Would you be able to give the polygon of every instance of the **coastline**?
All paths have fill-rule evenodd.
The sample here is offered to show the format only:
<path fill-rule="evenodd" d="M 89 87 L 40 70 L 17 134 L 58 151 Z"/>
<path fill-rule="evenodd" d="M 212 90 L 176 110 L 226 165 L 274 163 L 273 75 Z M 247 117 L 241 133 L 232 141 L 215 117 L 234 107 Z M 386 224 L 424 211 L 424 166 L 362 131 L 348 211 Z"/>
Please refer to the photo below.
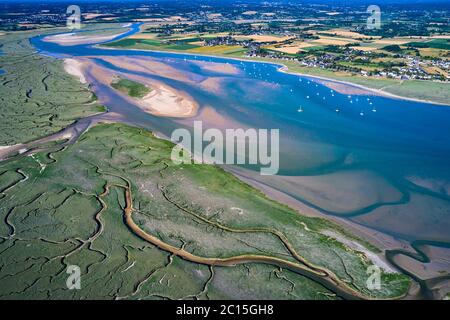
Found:
<path fill-rule="evenodd" d="M 76 77 L 81 82 L 79 83 L 85 84 L 87 83 L 86 79 L 83 73 L 84 64 L 78 60 L 71 58 L 65 58 L 64 60 L 63 58 L 65 72 L 72 76 Z"/>
<path fill-rule="evenodd" d="M 383 251 L 391 249 L 400 248 L 407 249 L 413 251 L 407 242 L 400 240 L 352 222 L 342 218 L 328 216 L 308 207 L 304 204 L 282 192 L 276 190 L 270 187 L 249 179 L 233 170 L 226 170 L 242 181 L 249 184 L 265 194 L 267 196 L 275 201 L 288 206 L 299 212 L 299 214 L 327 219 L 343 227 L 347 228 L 358 237 L 364 239 L 368 239 L 367 242 L 379 248 Z M 316 77 L 305 74 L 297 74 L 303 77 L 309 77 L 339 83 L 343 83 L 350 86 L 356 86 L 354 84 L 321 77 Z M 252 62 L 252 60 L 248 60 L 236 58 L 227 58 L 219 56 L 200 55 L 206 57 L 214 57 L 225 60 L 230 59 L 237 61 Z M 262 61 L 253 61 L 256 63 L 264 63 L 279 66 L 278 70 L 281 72 L 291 73 L 283 69 L 284 65 Z M 178 55 L 182 55 L 185 53 L 176 52 L 133 49 L 126 49 L 126 50 L 158 52 L 165 53 L 173 53 Z M 369 91 L 372 89 L 362 86 L 358 86 Z M 106 48 L 109 50 L 120 50 L 122 49 L 110 48 Z M 378 93 L 381 95 L 386 94 L 383 92 Z M 189 54 L 188 55 L 196 56 L 196 54 Z M 382 259 L 386 262 L 385 258 Z"/>
<path fill-rule="evenodd" d="M 275 62 L 256 60 L 249 58 L 245 58 L 229 57 L 217 55 L 199 54 L 188 52 L 183 52 L 158 50 L 138 49 L 130 48 L 130 49 L 107 47 L 98 44 L 92 46 L 94 47 L 109 50 L 126 50 L 150 52 L 164 53 L 168 53 L 180 55 L 198 56 L 207 57 L 245 62 L 263 63 L 276 66 L 278 67 L 278 71 L 281 72 L 293 75 L 297 75 L 302 77 L 322 80 L 341 84 L 354 87 L 363 90 L 374 93 L 379 96 L 384 96 L 390 98 L 430 104 L 442 106 L 446 107 L 450 107 L 450 104 L 447 104 L 430 100 L 407 97 L 398 95 L 381 90 L 343 80 L 334 79 L 316 75 L 302 73 L 288 70 L 290 68 L 281 62 Z"/>
<path fill-rule="evenodd" d="M 412 101 L 416 102 L 425 103 L 443 106 L 449 107 L 450 104 L 447 104 L 434 101 L 415 98 L 401 96 L 378 89 L 371 88 L 366 86 L 342 80 L 338 80 L 321 76 L 305 74 L 296 72 L 289 71 L 289 68 L 285 65 L 281 63 L 282 67 L 278 70 L 281 72 L 312 78 L 342 84 L 364 90 L 370 92 L 374 93 L 379 96 L 384 96 L 395 99 Z M 322 84 L 325 85 L 327 84 Z"/>
<path fill-rule="evenodd" d="M 257 180 L 253 179 L 245 174 L 245 169 L 234 166 L 220 166 L 226 171 L 232 174 L 242 181 L 263 193 L 267 197 L 279 203 L 287 206 L 296 211 L 301 215 L 318 218 L 325 219 L 347 229 L 349 233 L 366 242 L 366 247 L 372 245 L 379 249 L 384 253 L 385 250 L 400 248 L 413 252 L 414 250 L 407 241 L 399 239 L 351 221 L 343 217 L 328 215 L 322 213 L 315 209 L 310 207 L 289 195 Z M 382 259 L 387 262 L 383 254 Z"/>
<path fill-rule="evenodd" d="M 151 81 L 143 77 L 119 72 L 115 73 L 100 66 L 88 58 L 64 58 L 64 68 L 67 73 L 77 78 L 80 82 L 84 84 L 88 83 L 87 79 L 89 76 L 98 81 L 110 85 L 116 75 L 118 75 L 144 84 L 152 90 L 148 94 L 141 98 L 135 98 L 116 90 L 119 95 L 137 107 L 148 113 L 156 116 L 176 118 L 187 118 L 195 116 L 199 108 L 198 103 L 189 95 L 174 88 L 157 81 Z"/>

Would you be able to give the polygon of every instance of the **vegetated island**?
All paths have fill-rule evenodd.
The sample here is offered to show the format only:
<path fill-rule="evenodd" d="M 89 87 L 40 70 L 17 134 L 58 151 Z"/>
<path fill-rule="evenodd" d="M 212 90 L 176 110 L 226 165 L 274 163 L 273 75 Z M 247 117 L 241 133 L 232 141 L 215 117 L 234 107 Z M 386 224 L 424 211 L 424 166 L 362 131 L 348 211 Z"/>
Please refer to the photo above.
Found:
<path fill-rule="evenodd" d="M 129 79 L 125 79 L 118 77 L 111 82 L 111 86 L 115 89 L 121 91 L 121 92 L 126 94 L 131 97 L 136 98 L 143 98 L 149 93 L 153 90 L 152 89 L 143 84 Z"/>

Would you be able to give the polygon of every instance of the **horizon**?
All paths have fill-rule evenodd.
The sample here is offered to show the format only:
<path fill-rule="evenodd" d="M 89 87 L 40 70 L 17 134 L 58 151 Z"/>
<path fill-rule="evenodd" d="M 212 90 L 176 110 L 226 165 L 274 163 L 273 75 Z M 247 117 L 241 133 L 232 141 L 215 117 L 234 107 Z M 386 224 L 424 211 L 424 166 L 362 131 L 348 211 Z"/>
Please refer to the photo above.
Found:
<path fill-rule="evenodd" d="M 355 3 L 368 4 L 366 3 L 374 4 L 378 4 L 382 3 L 387 4 L 408 4 L 431 3 L 449 3 L 448 0 L 379 0 L 375 1 L 371 0 L 281 0 L 277 3 L 291 2 L 289 3 L 324 3 L 333 4 L 346 3 L 350 4 Z M 13 3 L 17 4 L 21 3 L 38 2 L 41 4 L 52 3 L 81 3 L 85 2 L 92 3 L 106 3 L 111 2 L 115 4 L 124 3 L 143 3 L 174 2 L 172 3 L 181 2 L 185 2 L 181 0 L 122 0 L 118 2 L 105 0 L 79 0 L 75 1 L 71 0 L 47 0 L 43 1 L 37 0 L 0 0 L 0 3 Z M 227 2 L 231 3 L 235 0 L 192 0 L 191 3 L 199 2 L 212 3 L 223 2 Z M 267 0 L 249 0 L 248 3 L 267 3 Z"/>
<path fill-rule="evenodd" d="M 149 309 L 182 315 L 282 315 L 292 311 L 280 304 L 282 300 L 336 300 L 333 306 L 345 306 L 337 300 L 450 300 L 450 2 L 441 0 L 383 0 L 379 1 L 289 0 L 272 2 L 249 0 L 142 1 L 0 0 L 0 214 L 0 300 L 141 300 L 173 300 L 148 303 Z M 298 313 L 302 304 L 290 304 Z"/>

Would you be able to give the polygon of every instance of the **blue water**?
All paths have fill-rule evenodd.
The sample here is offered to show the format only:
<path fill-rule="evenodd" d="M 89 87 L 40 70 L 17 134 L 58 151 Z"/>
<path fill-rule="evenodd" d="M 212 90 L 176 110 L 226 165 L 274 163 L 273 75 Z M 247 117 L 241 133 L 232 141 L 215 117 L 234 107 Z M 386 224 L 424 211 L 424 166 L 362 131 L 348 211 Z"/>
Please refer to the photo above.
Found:
<path fill-rule="evenodd" d="M 71 56 L 92 56 L 99 64 L 112 70 L 149 77 L 189 93 L 200 104 L 201 110 L 211 105 L 218 114 L 248 127 L 280 129 L 280 151 L 281 167 L 278 177 L 252 177 L 259 181 L 281 191 L 326 214 L 346 217 L 355 222 L 404 239 L 450 241 L 450 112 L 450 107 L 370 95 L 351 95 L 341 94 L 323 85 L 317 79 L 279 72 L 280 65 L 176 53 L 103 49 L 88 45 L 64 46 L 42 41 L 42 37 L 32 38 L 32 44 L 44 54 L 60 57 Z M 164 119 L 147 114 L 126 102 L 105 84 L 97 83 L 93 86 L 99 96 L 109 96 L 109 110 L 121 113 L 130 122 L 170 135 L 171 130 L 181 125 L 191 127 L 193 119 L 184 120 Z M 121 69 L 102 60 L 100 56 L 144 56 L 151 60 L 162 62 L 186 74 L 195 84 L 169 79 L 159 75 Z M 199 68 L 198 61 L 234 64 L 241 72 L 235 75 L 227 75 Z M 222 91 L 214 93 L 201 88 L 198 83 L 211 77 L 220 77 Z M 139 24 L 134 24 L 127 33 L 113 40 L 118 40 L 139 31 Z M 285 176 L 290 182 L 286 183 Z"/>

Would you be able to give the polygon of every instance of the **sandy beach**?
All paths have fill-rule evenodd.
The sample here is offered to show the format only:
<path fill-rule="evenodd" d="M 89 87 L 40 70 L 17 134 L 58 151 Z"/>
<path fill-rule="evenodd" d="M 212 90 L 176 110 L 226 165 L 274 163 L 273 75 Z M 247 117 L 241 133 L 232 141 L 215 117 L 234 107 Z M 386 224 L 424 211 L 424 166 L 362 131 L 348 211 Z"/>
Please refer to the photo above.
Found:
<path fill-rule="evenodd" d="M 381 93 L 367 90 L 359 87 L 351 86 L 347 84 L 342 83 L 333 81 L 330 81 L 319 79 L 315 81 L 315 82 L 319 83 L 339 93 L 346 95 L 378 95 L 378 96 L 382 95 Z"/>
<path fill-rule="evenodd" d="M 87 83 L 87 82 L 83 73 L 83 63 L 80 61 L 75 59 L 67 58 L 65 59 L 64 60 L 64 70 L 69 74 L 78 78 L 80 82 L 84 84 Z"/>
<path fill-rule="evenodd" d="M 17 152 L 25 145 L 21 144 L 15 144 L 17 145 L 4 146 L 0 146 L 0 160 L 3 160 L 7 158 L 11 153 Z"/>

